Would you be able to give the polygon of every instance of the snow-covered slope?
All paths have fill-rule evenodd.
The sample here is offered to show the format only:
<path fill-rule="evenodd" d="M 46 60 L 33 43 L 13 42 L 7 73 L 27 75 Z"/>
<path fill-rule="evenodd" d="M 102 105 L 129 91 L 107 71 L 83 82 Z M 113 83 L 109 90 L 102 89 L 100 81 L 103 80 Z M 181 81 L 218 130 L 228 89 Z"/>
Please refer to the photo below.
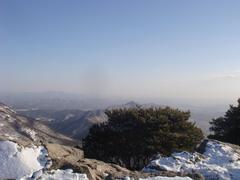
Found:
<path fill-rule="evenodd" d="M 162 171 L 187 172 L 197 172 L 203 175 L 206 179 L 221 180 L 240 180 L 240 156 L 238 152 L 227 144 L 216 141 L 211 140 L 206 143 L 205 152 L 202 154 L 196 152 L 194 153 L 183 152 L 179 153 L 175 153 L 168 157 L 163 157 L 159 156 L 159 158 L 151 162 L 143 171 L 147 172 Z"/>
<path fill-rule="evenodd" d="M 191 178 L 187 177 L 178 177 L 180 176 L 173 177 L 169 177 L 158 176 L 154 177 L 151 177 L 142 179 L 141 177 L 139 180 L 193 180 Z"/>
<path fill-rule="evenodd" d="M 35 120 L 18 114 L 13 110 L 9 107 L 1 103 L 0 104 L 0 139 L 5 140 L 11 140 L 16 141 L 20 144 L 24 144 L 25 145 L 30 144 L 34 142 L 36 145 L 39 141 L 39 145 L 41 141 L 48 141 L 60 143 L 67 143 L 72 144 L 76 143 L 76 142 L 69 138 L 60 134 L 55 132 L 41 122 Z"/>
<path fill-rule="evenodd" d="M 48 179 L 55 180 L 61 180 L 59 179 L 64 180 L 88 180 L 87 175 L 85 174 L 73 173 L 73 170 L 69 169 L 65 170 L 53 170 L 49 172 L 45 172 L 39 179 L 40 180 L 50 180 Z"/>
<path fill-rule="evenodd" d="M 48 170 L 52 164 L 50 157 L 48 156 L 48 152 L 42 144 L 46 145 L 45 144 L 49 142 L 54 143 L 69 145 L 77 145 L 78 142 L 74 141 L 73 140 L 53 131 L 46 126 L 42 123 L 26 117 L 22 116 L 18 114 L 13 110 L 9 107 L 1 103 L 0 104 L 0 179 L 13 179 L 30 180 L 34 180 L 38 178 L 45 179 L 73 179 L 76 177 L 80 180 L 86 180 L 85 175 L 74 173 L 69 172 L 71 171 L 59 170 L 54 170 L 50 172 Z"/>

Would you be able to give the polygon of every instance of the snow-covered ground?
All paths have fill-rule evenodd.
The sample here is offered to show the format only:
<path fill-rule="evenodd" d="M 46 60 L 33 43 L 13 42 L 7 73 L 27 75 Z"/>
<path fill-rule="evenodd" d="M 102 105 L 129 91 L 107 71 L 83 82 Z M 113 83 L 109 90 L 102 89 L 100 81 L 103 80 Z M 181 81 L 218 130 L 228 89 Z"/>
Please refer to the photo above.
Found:
<path fill-rule="evenodd" d="M 34 146 L 30 148 L 27 147 L 25 148 L 19 146 L 15 143 L 10 141 L 0 141 L 0 178 L 7 179 L 19 179 L 24 176 L 29 175 L 30 175 L 34 172 L 44 168 L 48 160 L 47 156 L 47 152 L 45 148 L 41 146 L 39 147 Z"/>
<path fill-rule="evenodd" d="M 28 134 L 28 137 L 34 141 L 36 141 L 37 140 L 36 135 L 37 133 L 33 130 L 29 128 L 21 128 L 21 131 L 25 133 L 27 136 Z"/>
<path fill-rule="evenodd" d="M 88 180 L 87 176 L 86 174 L 74 173 L 72 169 L 66 170 L 53 170 L 49 171 L 47 168 L 51 161 L 48 156 L 48 152 L 45 148 L 41 146 L 37 147 L 32 145 L 32 147 L 21 147 L 16 143 L 9 141 L 0 141 L 0 179 L 7 179 L 30 180 L 37 180 L 35 179 L 44 180 L 58 180 L 62 179 L 67 180 Z M 191 180 L 191 178 L 185 177 L 162 177 L 158 177 L 146 178 L 140 180 Z"/>
<path fill-rule="evenodd" d="M 88 180 L 87 176 L 86 174 L 72 173 L 74 172 L 70 169 L 68 170 L 53 170 L 49 172 L 44 173 L 39 179 L 40 180 L 61 180 L 59 179 L 66 180 Z"/>
<path fill-rule="evenodd" d="M 155 177 L 141 178 L 138 179 L 141 180 L 193 180 L 189 177 L 178 177 L 180 176 L 171 177 L 157 176 Z M 133 180 L 135 179 L 128 177 L 127 177 L 120 179 L 115 179 L 118 180 Z"/>
<path fill-rule="evenodd" d="M 0 111 L 7 113 L 9 112 L 13 113 L 16 113 L 14 110 L 7 106 L 1 103 L 0 104 Z"/>
<path fill-rule="evenodd" d="M 73 117 L 75 117 L 75 115 L 73 114 L 67 114 L 64 119 L 65 120 L 67 120 Z"/>
<path fill-rule="evenodd" d="M 157 159 L 152 161 L 147 167 L 142 170 L 148 172 L 154 171 L 165 170 L 177 172 L 197 172 L 202 174 L 206 179 L 223 180 L 240 180 L 240 155 L 234 151 L 231 147 L 225 144 L 220 143 L 216 141 L 208 141 L 205 150 L 203 154 L 196 153 L 192 153 L 184 152 L 171 154 L 173 155 L 169 157 L 160 157 Z"/>
<path fill-rule="evenodd" d="M 158 176 L 156 177 L 152 177 L 141 179 L 141 178 L 138 180 L 193 180 L 189 177 L 178 177 L 180 176 L 172 177 L 168 177 Z"/>
<path fill-rule="evenodd" d="M 47 150 L 43 146 L 35 147 L 37 146 L 27 147 L 21 147 L 16 143 L 9 141 L 0 141 L 0 179 L 10 179 L 29 180 L 33 180 L 37 179 L 44 180 L 58 180 L 62 179 L 67 180 L 88 180 L 87 176 L 84 174 L 75 173 L 71 170 L 57 170 L 47 171 L 46 169 L 50 163 L 50 159 L 49 159 Z"/>

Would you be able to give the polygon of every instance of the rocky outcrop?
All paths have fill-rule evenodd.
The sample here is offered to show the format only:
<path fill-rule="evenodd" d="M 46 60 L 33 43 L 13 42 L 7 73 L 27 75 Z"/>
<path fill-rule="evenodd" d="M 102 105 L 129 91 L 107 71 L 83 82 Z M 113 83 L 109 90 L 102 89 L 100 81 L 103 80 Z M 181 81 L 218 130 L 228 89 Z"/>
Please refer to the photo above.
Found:
<path fill-rule="evenodd" d="M 74 147 L 61 145 L 57 144 L 47 143 L 45 146 L 52 161 L 51 169 L 73 169 L 73 171 L 78 173 L 87 174 L 87 177 L 91 180 L 104 180 L 102 179 L 110 180 L 121 179 L 125 177 L 130 177 L 134 179 L 145 178 L 153 176 L 160 176 L 173 177 L 178 176 L 183 177 L 187 176 L 193 178 L 191 179 L 200 180 L 205 179 L 201 175 L 197 174 L 188 173 L 184 173 L 165 171 L 158 172 L 152 173 L 146 173 L 139 171 L 131 171 L 125 168 L 119 166 L 115 164 L 107 163 L 97 160 L 84 158 L 84 154 L 82 150 L 78 148 Z"/>

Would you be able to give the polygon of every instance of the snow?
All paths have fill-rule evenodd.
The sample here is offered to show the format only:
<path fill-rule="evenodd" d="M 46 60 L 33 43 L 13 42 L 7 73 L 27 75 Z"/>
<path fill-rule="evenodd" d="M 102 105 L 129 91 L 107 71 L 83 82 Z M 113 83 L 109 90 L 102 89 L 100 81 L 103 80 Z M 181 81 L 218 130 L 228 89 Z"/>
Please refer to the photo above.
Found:
<path fill-rule="evenodd" d="M 16 112 L 9 107 L 1 103 L 0 104 L 0 111 L 7 113 L 7 112 L 16 113 Z"/>
<path fill-rule="evenodd" d="M 230 180 L 240 180 L 240 155 L 234 151 L 231 147 L 225 144 L 214 141 L 208 141 L 204 154 L 194 153 L 190 153 L 186 152 L 176 153 L 173 154 L 169 157 L 159 157 L 158 159 L 154 160 L 145 168 L 142 170 L 148 172 L 161 170 L 165 170 L 177 172 L 197 172 L 203 175 L 207 179 Z"/>
<path fill-rule="evenodd" d="M 173 177 L 168 177 L 158 176 L 156 177 L 151 177 L 143 179 L 141 178 L 138 180 L 193 180 L 189 177 L 181 177 L 177 176 Z"/>
<path fill-rule="evenodd" d="M 34 118 L 38 121 L 49 121 L 50 122 L 56 120 L 52 118 L 40 117 L 36 117 L 38 118 Z"/>
<path fill-rule="evenodd" d="M 8 117 L 7 118 L 10 123 L 14 122 L 15 120 L 16 122 L 16 119 L 8 115 Z"/>
<path fill-rule="evenodd" d="M 18 138 L 12 136 L 7 133 L 3 134 L 3 136 L 4 136 L 9 140 L 14 140 Z"/>
<path fill-rule="evenodd" d="M 61 179 L 68 180 L 88 180 L 87 175 L 85 174 L 73 173 L 73 170 L 70 169 L 66 170 L 61 170 L 57 169 L 59 170 L 53 170 L 49 172 L 45 172 L 39 179 L 40 180 L 57 180 Z"/>
<path fill-rule="evenodd" d="M 21 147 L 16 143 L 9 141 L 0 141 L 0 163 L 1 161 L 0 170 L 0 178 L 5 179 L 19 179 L 24 176 L 30 175 L 34 172 L 44 168 L 45 165 L 48 159 L 47 158 L 47 152 L 45 148 L 41 146 L 39 147 L 34 146 L 30 148 L 31 147 L 25 147 L 27 148 Z"/>
<path fill-rule="evenodd" d="M 34 130 L 27 128 L 21 128 L 21 131 L 28 135 L 32 140 L 36 141 L 37 140 L 36 135 L 37 134 Z"/>
<path fill-rule="evenodd" d="M 16 119 L 8 114 L 8 113 L 4 111 L 0 111 L 0 119 L 7 120 L 8 122 L 12 122 L 16 121 Z M 1 107 L 0 106 L 0 108 L 1 108 Z"/>
<path fill-rule="evenodd" d="M 0 163 L 1 161 L 0 170 L 0 179 L 7 179 L 30 180 L 34 180 L 38 179 L 43 180 L 57 180 L 61 179 L 68 180 L 88 180 L 87 175 L 85 174 L 73 173 L 73 170 L 59 170 L 46 171 L 51 165 L 51 160 L 49 159 L 47 150 L 43 146 L 35 147 L 37 146 L 27 147 L 21 147 L 16 143 L 9 141 L 0 141 Z"/>
<path fill-rule="evenodd" d="M 73 117 L 75 117 L 75 115 L 73 114 L 67 114 L 64 119 L 65 120 L 67 120 Z"/>
<path fill-rule="evenodd" d="M 138 179 L 141 180 L 193 180 L 189 177 L 178 177 L 180 176 L 171 177 L 157 176 L 155 177 L 141 178 Z M 127 177 L 123 178 L 121 178 L 121 180 L 133 180 L 133 178 Z M 120 180 L 120 179 L 116 179 L 119 180 Z"/>

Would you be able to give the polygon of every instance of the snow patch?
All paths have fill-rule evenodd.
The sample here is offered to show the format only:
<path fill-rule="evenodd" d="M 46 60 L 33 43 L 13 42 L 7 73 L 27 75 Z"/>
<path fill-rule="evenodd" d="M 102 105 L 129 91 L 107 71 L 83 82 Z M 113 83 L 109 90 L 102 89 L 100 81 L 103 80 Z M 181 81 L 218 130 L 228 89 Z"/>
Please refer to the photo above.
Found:
<path fill-rule="evenodd" d="M 73 173 L 73 170 L 70 169 L 66 170 L 61 170 L 57 169 L 59 170 L 53 170 L 49 172 L 45 172 L 44 175 L 43 173 L 39 179 L 40 180 L 47 180 L 51 179 L 52 180 L 58 180 L 62 179 L 67 180 L 88 180 L 87 175 L 85 174 Z"/>
<path fill-rule="evenodd" d="M 187 172 L 192 173 L 197 172 L 203 175 L 207 179 L 230 180 L 240 180 L 240 155 L 234 151 L 231 147 L 225 144 L 220 143 L 216 141 L 209 141 L 206 145 L 205 151 L 202 155 L 196 152 L 194 153 L 183 152 L 179 153 L 174 153 L 169 157 L 160 157 L 157 159 L 152 161 L 147 167 L 142 170 L 148 172 L 159 171 L 164 170 L 178 172 Z"/>
<path fill-rule="evenodd" d="M 33 140 L 36 141 L 37 137 L 36 139 L 36 134 L 37 134 L 34 130 L 27 128 L 21 128 L 21 131 L 27 135 Z"/>
<path fill-rule="evenodd" d="M 67 120 L 73 117 L 75 117 L 75 115 L 73 114 L 67 114 L 64 119 L 65 120 Z"/>
<path fill-rule="evenodd" d="M 189 177 L 178 177 L 180 176 L 172 177 L 168 177 L 156 176 L 158 177 L 154 177 L 144 178 L 145 179 L 140 178 L 139 180 L 193 180 Z"/>
<path fill-rule="evenodd" d="M 0 110 L 0 119 L 7 120 L 8 122 L 12 122 L 16 121 L 16 119 L 5 112 L 1 112 Z"/>
<path fill-rule="evenodd" d="M 9 140 L 14 140 L 18 138 L 16 137 L 14 137 L 10 135 L 7 133 L 5 133 L 4 136 Z"/>
<path fill-rule="evenodd" d="M 9 141 L 0 141 L 0 163 L 1 161 L 0 170 L 0 178 L 5 179 L 19 179 L 23 177 L 28 175 L 31 176 L 33 172 L 37 171 L 44 168 L 46 163 L 48 160 L 47 156 L 47 152 L 45 148 L 41 146 L 39 147 L 34 146 L 30 148 L 28 147 L 24 148 L 13 142 Z"/>

